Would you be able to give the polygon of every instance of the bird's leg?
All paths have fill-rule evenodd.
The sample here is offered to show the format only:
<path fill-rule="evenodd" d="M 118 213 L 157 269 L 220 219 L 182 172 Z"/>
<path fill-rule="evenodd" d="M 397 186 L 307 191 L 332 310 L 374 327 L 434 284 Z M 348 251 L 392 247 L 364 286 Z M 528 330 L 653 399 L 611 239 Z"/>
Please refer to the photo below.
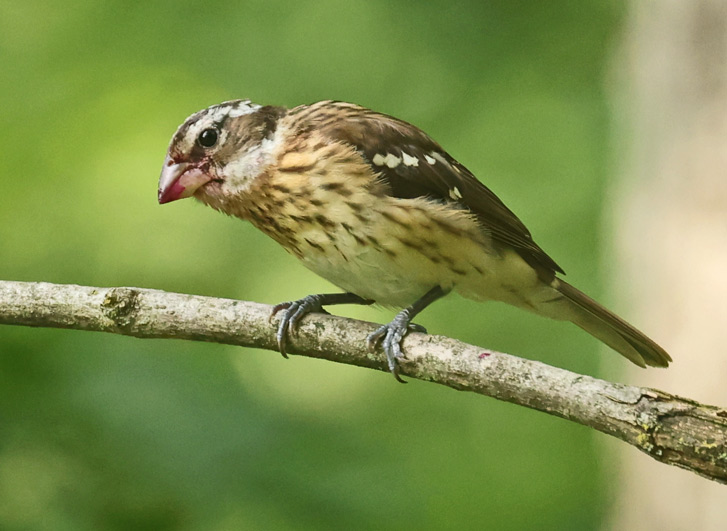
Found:
<path fill-rule="evenodd" d="M 281 309 L 286 311 L 280 321 L 276 335 L 279 348 L 282 355 L 287 359 L 286 347 L 288 335 L 295 333 L 298 325 L 302 318 L 311 312 L 327 313 L 322 306 L 340 304 L 353 304 L 370 305 L 375 301 L 362 298 L 352 293 L 335 293 L 333 294 L 321 294 L 309 295 L 299 300 L 280 303 L 274 306 L 270 318 L 271 320 Z"/>
<path fill-rule="evenodd" d="M 398 359 L 402 357 L 401 342 L 409 329 L 422 328 L 417 325 L 412 325 L 411 320 L 431 303 L 447 294 L 440 286 L 436 286 L 407 308 L 398 313 L 390 323 L 382 326 L 368 336 L 367 340 L 370 348 L 375 348 L 380 342 L 386 356 L 389 370 L 399 382 L 406 383 L 399 375 Z"/>

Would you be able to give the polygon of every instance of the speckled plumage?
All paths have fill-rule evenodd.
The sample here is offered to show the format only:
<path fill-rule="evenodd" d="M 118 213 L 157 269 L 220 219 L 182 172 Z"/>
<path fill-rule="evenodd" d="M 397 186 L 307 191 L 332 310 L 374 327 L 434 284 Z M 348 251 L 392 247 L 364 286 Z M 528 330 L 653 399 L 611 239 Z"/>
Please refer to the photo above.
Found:
<path fill-rule="evenodd" d="M 297 257 L 308 268 L 359 299 L 344 302 L 377 303 L 405 309 L 383 334 L 389 365 L 395 372 L 403 326 L 426 304 L 452 290 L 477 300 L 499 300 L 552 318 L 572 321 L 640 365 L 666 366 L 670 358 L 657 344 L 559 278 L 562 269 L 535 243 L 526 227 L 496 196 L 425 133 L 403 121 L 349 103 L 326 101 L 290 109 L 256 105 L 239 100 L 210 107 L 189 117 L 173 137 L 160 182 L 160 203 L 192 195 L 215 209 L 251 222 Z M 308 301 L 297 319 L 308 311 L 320 309 L 321 303 Z M 296 323 L 284 320 L 280 327 L 292 329 Z"/>

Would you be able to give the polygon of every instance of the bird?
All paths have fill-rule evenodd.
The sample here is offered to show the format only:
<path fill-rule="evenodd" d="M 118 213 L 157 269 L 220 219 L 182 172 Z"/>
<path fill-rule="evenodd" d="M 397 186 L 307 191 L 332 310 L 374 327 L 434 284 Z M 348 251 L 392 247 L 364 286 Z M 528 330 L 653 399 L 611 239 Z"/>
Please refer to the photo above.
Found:
<path fill-rule="evenodd" d="M 344 291 L 336 293 L 315 294 L 274 305 L 270 318 L 283 311 L 276 334 L 279 351 L 287 358 L 287 342 L 305 316 L 336 304 L 375 304 L 399 310 L 391 322 L 378 328 L 365 339 L 370 349 L 382 348 L 390 371 L 399 382 L 403 339 L 410 330 L 423 330 L 411 321 L 430 304 L 452 292 L 477 301 L 500 301 L 552 319 L 572 322 L 640 367 L 667 367 L 672 357 L 650 338 L 563 279 L 564 271 L 534 240 L 523 222 L 490 190 L 425 132 L 406 121 L 352 103 L 328 100 L 292 107 L 256 104 L 245 98 L 212 105 L 189 116 L 173 134 L 159 179 L 158 201 L 161 205 L 190 196 L 220 212 L 248 221 L 297 258 L 304 266 Z"/>

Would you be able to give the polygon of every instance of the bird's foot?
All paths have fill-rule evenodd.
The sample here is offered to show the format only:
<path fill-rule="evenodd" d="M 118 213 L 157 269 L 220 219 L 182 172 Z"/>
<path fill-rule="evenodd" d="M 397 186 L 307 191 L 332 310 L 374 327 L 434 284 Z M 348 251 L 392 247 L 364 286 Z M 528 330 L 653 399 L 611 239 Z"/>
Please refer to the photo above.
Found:
<path fill-rule="evenodd" d="M 426 329 L 423 326 L 409 322 L 411 318 L 408 312 L 405 310 L 398 314 L 391 322 L 378 328 L 367 337 L 367 341 L 370 349 L 375 349 L 380 343 L 386 356 L 389 370 L 392 373 L 396 380 L 402 383 L 407 383 L 399 376 L 399 365 L 398 360 L 403 357 L 401 346 L 404 336 L 410 331 L 426 333 Z"/>
<path fill-rule="evenodd" d="M 309 314 L 314 312 L 327 314 L 330 313 L 323 309 L 323 295 L 309 295 L 301 299 L 280 303 L 273 307 L 270 317 L 271 320 L 280 310 L 286 310 L 280 321 L 276 335 L 279 350 L 283 357 L 288 358 L 286 351 L 287 341 L 289 335 L 295 335 L 298 326 L 302 318 Z"/>

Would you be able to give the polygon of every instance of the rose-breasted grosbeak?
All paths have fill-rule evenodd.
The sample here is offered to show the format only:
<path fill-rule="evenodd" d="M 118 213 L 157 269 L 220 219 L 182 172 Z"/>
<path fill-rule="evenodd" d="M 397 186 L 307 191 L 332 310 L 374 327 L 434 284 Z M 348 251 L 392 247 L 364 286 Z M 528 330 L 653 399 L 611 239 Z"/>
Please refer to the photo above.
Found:
<path fill-rule="evenodd" d="M 392 321 L 368 336 L 369 346 L 382 344 L 391 372 L 399 379 L 397 359 L 402 356 L 401 343 L 413 317 L 435 300 L 454 290 L 471 299 L 502 301 L 550 318 L 571 321 L 638 365 L 666 367 L 671 358 L 662 348 L 635 328 L 555 275 L 564 271 L 534 242 L 525 225 L 489 190 L 424 132 L 401 120 L 350 103 L 327 101 L 292 108 L 256 105 L 245 99 L 213 105 L 188 117 L 173 136 L 159 181 L 158 197 L 160 204 L 191 196 L 222 212 L 251 222 L 315 272 L 343 289 L 345 293 L 313 295 L 275 306 L 274 313 L 285 310 L 277 335 L 280 351 L 285 355 L 287 334 L 292 333 L 303 316 L 327 305 L 346 303 L 363 304 L 377 303 L 403 309 Z"/>

